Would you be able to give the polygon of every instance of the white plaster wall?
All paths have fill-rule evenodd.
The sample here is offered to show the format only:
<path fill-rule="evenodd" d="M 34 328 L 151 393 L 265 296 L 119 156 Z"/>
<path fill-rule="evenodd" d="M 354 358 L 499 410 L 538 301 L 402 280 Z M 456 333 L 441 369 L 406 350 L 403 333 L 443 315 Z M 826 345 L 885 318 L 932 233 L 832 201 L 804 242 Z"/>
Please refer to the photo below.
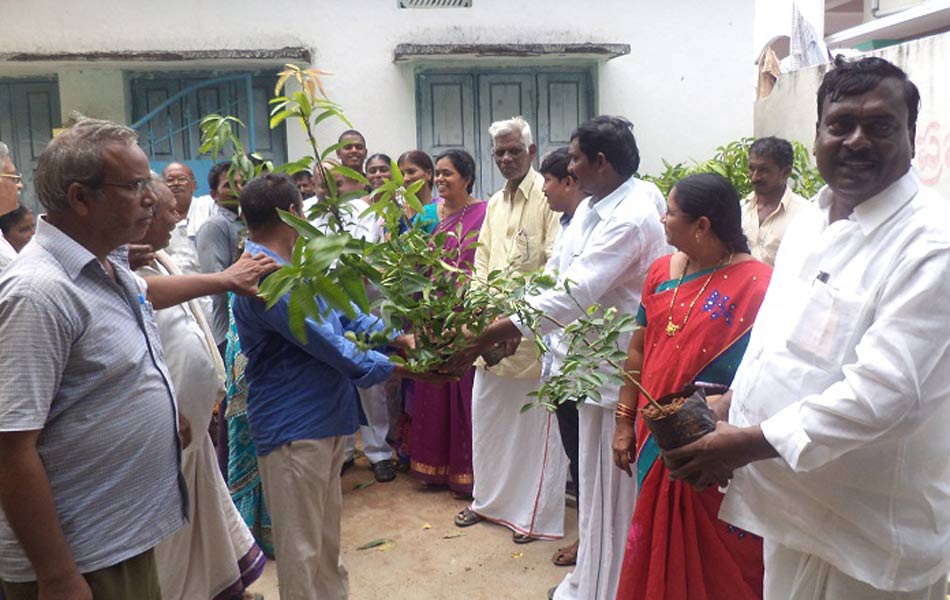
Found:
<path fill-rule="evenodd" d="M 950 33 L 912 41 L 871 53 L 891 61 L 906 71 L 921 92 L 921 108 L 917 125 L 915 166 L 923 182 L 938 189 L 946 198 L 950 199 L 950 80 L 945 76 L 950 70 Z M 826 67 L 814 67 L 783 75 L 770 96 L 755 105 L 755 136 L 775 135 L 797 140 L 809 146 L 813 143 L 817 118 L 816 93 Z"/>
<path fill-rule="evenodd" d="M 123 72 L 118 69 L 99 69 L 93 68 L 64 68 L 58 74 L 61 108 L 63 119 L 68 120 L 71 111 L 77 111 L 84 116 L 123 122 L 128 122 L 130 114 L 128 98 L 128 88 Z"/>
<path fill-rule="evenodd" d="M 396 0 L 286 0 L 280 3 L 167 0 L 159 4 L 142 0 L 99 0 L 92 2 L 49 0 L 8 1 L 4 9 L 4 35 L 0 36 L 0 53 L 261 49 L 300 46 L 313 49 L 315 65 L 337 73 L 328 80 L 328 93 L 341 104 L 356 127 L 366 132 L 370 149 L 395 153 L 416 145 L 414 65 L 392 63 L 392 52 L 397 43 L 629 43 L 632 54 L 595 66 L 599 112 L 624 114 L 635 121 L 646 173 L 660 169 L 661 157 L 673 162 L 708 156 L 716 146 L 751 132 L 753 89 L 751 76 L 753 0 L 683 0 L 665 3 L 648 0 L 602 0 L 588 5 L 568 0 L 475 0 L 472 9 L 399 10 Z M 305 149 L 301 134 L 289 127 L 289 157 L 295 157 Z M 492 64 L 507 66 L 523 65 L 525 60 L 497 59 Z M 342 126 L 321 136 L 321 143 L 331 143 Z"/>

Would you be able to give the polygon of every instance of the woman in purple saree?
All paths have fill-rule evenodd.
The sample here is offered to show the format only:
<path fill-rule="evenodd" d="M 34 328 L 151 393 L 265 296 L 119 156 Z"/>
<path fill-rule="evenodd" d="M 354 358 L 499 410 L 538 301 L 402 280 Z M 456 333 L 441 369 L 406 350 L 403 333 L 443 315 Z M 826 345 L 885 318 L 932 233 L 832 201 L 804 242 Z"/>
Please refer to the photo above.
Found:
<path fill-rule="evenodd" d="M 411 406 L 410 469 L 414 477 L 427 484 L 447 485 L 454 495 L 469 496 L 473 486 L 471 441 L 472 437 L 471 400 L 474 369 L 470 369 L 458 381 L 450 383 L 430 383 L 414 381 L 407 404 Z M 485 215 L 487 203 L 471 198 L 475 173 L 474 159 L 465 150 L 449 150 L 438 157 L 436 163 L 435 182 L 442 200 L 438 205 L 438 225 L 433 233 L 435 239 L 444 239 L 439 233 L 445 233 L 443 247 L 451 258 L 446 260 L 469 274 L 473 268 L 476 239 Z"/>

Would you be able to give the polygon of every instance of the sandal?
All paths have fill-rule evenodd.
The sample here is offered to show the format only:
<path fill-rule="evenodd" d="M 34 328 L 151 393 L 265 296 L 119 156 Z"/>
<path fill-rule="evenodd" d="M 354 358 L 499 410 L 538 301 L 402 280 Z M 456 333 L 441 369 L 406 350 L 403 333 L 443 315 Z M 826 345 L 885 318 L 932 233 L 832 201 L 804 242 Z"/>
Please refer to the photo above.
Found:
<path fill-rule="evenodd" d="M 557 566 L 571 566 L 576 564 L 579 542 L 579 540 L 573 543 L 572 545 L 560 548 L 556 552 L 552 558 L 552 562 Z"/>
<path fill-rule="evenodd" d="M 532 536 L 516 532 L 513 532 L 513 542 L 517 544 L 525 544 L 533 542 L 539 539 Z"/>
<path fill-rule="evenodd" d="M 455 525 L 459 527 L 467 527 L 475 524 L 481 521 L 482 517 L 470 510 L 470 508 L 466 507 L 455 516 L 454 521 Z"/>

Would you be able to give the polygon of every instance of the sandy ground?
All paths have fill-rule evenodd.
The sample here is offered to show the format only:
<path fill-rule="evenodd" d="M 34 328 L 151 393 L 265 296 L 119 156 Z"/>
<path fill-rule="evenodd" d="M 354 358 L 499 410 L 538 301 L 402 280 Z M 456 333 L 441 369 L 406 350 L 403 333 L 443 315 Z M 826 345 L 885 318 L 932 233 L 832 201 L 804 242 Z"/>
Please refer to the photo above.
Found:
<path fill-rule="evenodd" d="M 576 538 L 576 509 L 567 508 L 566 541 L 539 541 L 522 545 L 513 544 L 510 530 L 485 522 L 463 529 L 456 528 L 453 516 L 466 505 L 464 501 L 453 499 L 447 490 L 425 488 L 402 472 L 395 481 L 383 484 L 376 483 L 364 457 L 342 477 L 344 501 L 342 531 L 345 564 L 349 572 L 351 600 L 501 599 L 521 598 L 542 600 L 547 597 L 547 590 L 560 581 L 570 568 L 555 567 L 550 560 L 557 548 Z M 250 588 L 270 600 L 278 600 L 277 564 L 269 562 L 262 577 Z M 378 548 L 358 550 L 359 546 L 382 538 L 392 541 Z M 375 483 L 361 489 L 355 487 L 368 480 Z"/>

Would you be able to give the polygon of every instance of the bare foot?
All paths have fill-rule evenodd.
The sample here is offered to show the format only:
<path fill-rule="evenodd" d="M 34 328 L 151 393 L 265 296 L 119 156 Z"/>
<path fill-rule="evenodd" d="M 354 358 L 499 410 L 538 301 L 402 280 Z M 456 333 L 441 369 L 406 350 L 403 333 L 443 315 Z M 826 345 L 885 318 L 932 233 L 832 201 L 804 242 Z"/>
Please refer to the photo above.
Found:
<path fill-rule="evenodd" d="M 579 543 L 579 539 L 569 546 L 563 547 L 558 549 L 552 558 L 552 562 L 557 566 L 571 566 L 576 564 Z"/>

